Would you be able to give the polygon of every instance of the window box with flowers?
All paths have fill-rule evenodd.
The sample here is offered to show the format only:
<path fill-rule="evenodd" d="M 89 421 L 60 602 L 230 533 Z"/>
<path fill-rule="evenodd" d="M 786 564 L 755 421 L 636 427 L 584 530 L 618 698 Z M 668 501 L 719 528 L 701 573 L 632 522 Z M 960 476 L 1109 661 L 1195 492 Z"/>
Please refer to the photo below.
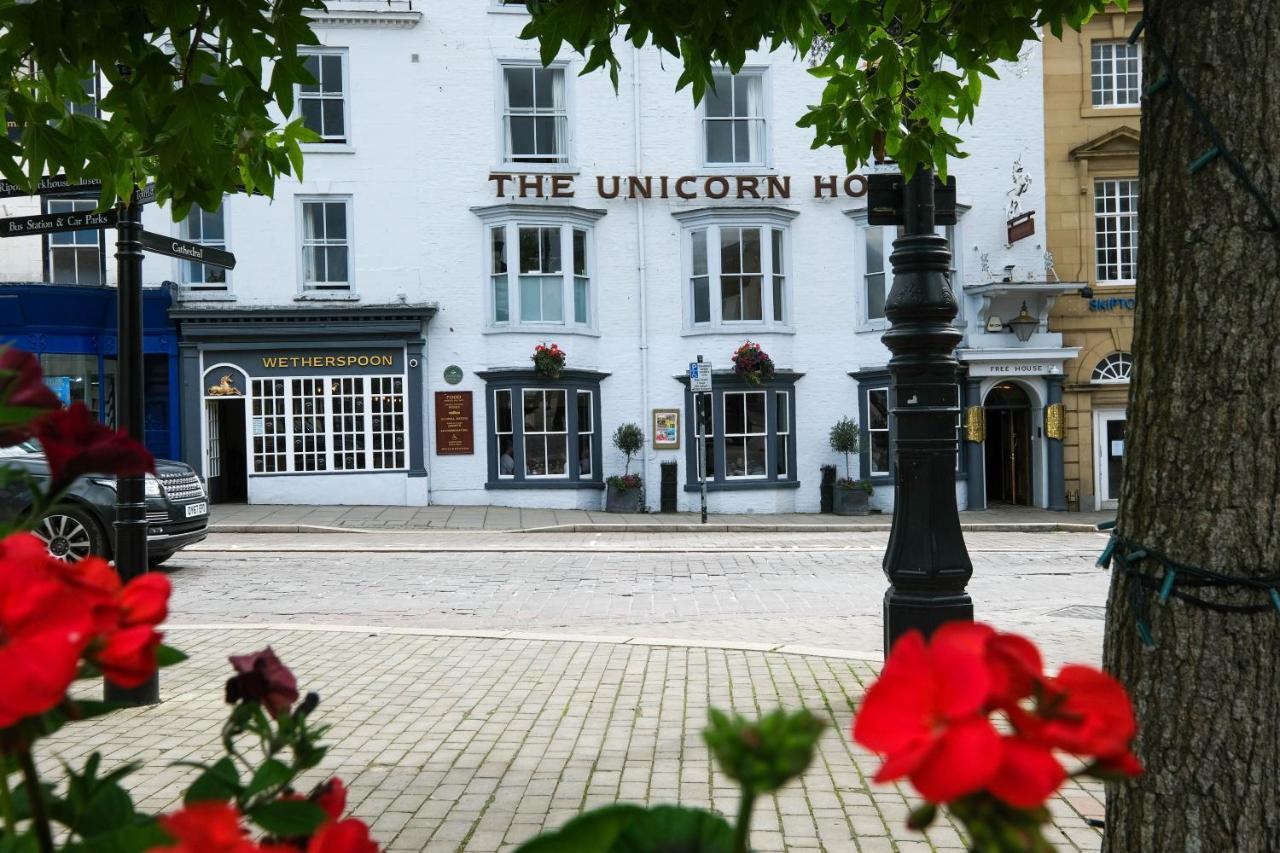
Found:
<path fill-rule="evenodd" d="M 550 345 L 542 344 L 537 345 L 531 358 L 537 375 L 542 378 L 558 379 L 566 363 L 567 355 L 557 344 L 551 343 Z"/>

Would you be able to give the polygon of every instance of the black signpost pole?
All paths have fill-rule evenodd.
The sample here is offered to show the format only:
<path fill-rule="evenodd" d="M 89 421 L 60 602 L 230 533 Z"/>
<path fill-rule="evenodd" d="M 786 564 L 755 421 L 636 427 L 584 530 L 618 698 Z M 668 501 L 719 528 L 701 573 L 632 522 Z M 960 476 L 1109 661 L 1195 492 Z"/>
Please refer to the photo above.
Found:
<path fill-rule="evenodd" d="M 917 628 L 927 637 L 945 621 L 973 619 L 973 604 L 965 588 L 973 570 L 960 528 L 955 492 L 957 441 L 956 421 L 959 415 L 958 365 L 953 353 L 963 334 L 952 324 L 959 308 L 948 279 L 950 256 L 946 239 L 935 232 L 935 225 L 954 220 L 954 183 L 939 188 L 935 209 L 935 178 L 931 170 L 921 169 L 904 185 L 901 175 L 887 176 L 883 208 L 874 196 L 869 199 L 869 221 L 873 224 L 900 224 L 904 226 L 890 257 L 894 278 L 884 311 L 892 326 L 882 338 L 890 352 L 891 410 L 896 422 L 896 488 L 892 529 L 882 568 L 891 583 L 884 600 L 885 653 L 904 632 Z"/>
<path fill-rule="evenodd" d="M 144 441 L 144 373 L 143 352 L 141 204 L 136 195 L 129 204 L 121 206 L 117 225 L 118 367 L 117 405 L 118 427 L 140 443 Z M 120 476 L 117 481 L 115 566 L 121 581 L 125 583 L 147 571 L 147 530 L 145 512 L 145 484 L 143 476 Z M 109 701 L 138 705 L 153 704 L 160 702 L 158 675 L 136 688 L 125 689 L 104 681 L 104 698 Z"/>

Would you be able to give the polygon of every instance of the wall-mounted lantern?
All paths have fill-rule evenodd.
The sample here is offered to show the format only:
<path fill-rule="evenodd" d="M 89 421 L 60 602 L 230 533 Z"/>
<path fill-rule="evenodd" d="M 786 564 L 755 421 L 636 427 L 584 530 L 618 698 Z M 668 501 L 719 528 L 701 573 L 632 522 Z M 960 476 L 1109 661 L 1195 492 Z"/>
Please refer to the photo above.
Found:
<path fill-rule="evenodd" d="M 1019 315 L 1008 323 L 1008 327 L 1012 330 L 1019 341 L 1024 343 L 1028 341 L 1039 325 L 1038 319 L 1029 313 L 1026 302 L 1023 301 Z"/>

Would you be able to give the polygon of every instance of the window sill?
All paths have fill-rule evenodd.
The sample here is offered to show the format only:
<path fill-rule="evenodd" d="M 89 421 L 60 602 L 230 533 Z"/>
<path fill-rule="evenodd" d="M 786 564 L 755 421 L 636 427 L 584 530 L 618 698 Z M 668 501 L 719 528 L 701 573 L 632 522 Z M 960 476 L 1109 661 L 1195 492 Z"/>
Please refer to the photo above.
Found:
<path fill-rule="evenodd" d="M 758 175 L 776 175 L 780 173 L 776 167 L 760 164 L 740 163 L 708 164 L 704 163 L 701 167 L 700 174 L 694 177 L 708 176 L 713 177 L 738 176 L 748 177 Z"/>
<path fill-rule="evenodd" d="M 353 292 L 331 291 L 329 292 L 321 291 L 315 292 L 306 292 L 298 294 L 294 297 L 294 301 L 302 302 L 315 301 L 341 301 L 350 302 L 359 301 L 360 297 L 359 294 Z"/>
<path fill-rule="evenodd" d="M 518 15 L 528 15 L 528 11 L 526 7 L 522 5 L 513 5 L 509 6 L 499 5 L 497 6 L 492 6 L 487 10 L 491 14 Z"/>
<path fill-rule="evenodd" d="M 177 291 L 180 301 L 185 303 L 190 302 L 232 302 L 237 300 L 237 295 L 231 292 L 205 291 L 192 291 L 185 288 L 182 288 Z"/>
<path fill-rule="evenodd" d="M 599 338 L 603 336 L 599 331 L 586 327 L 578 327 L 550 324 L 527 324 L 507 327 L 499 326 L 489 326 L 482 330 L 483 335 L 528 334 L 565 336 L 572 335 L 577 336 Z"/>
<path fill-rule="evenodd" d="M 355 154 L 355 148 L 349 143 L 301 143 L 300 148 L 304 154 Z"/>
<path fill-rule="evenodd" d="M 579 481 L 559 479 L 547 479 L 545 480 L 510 480 L 488 481 L 485 485 L 485 490 L 539 490 L 543 489 L 564 490 L 602 490 L 606 487 L 602 481 Z"/>
<path fill-rule="evenodd" d="M 739 326 L 727 326 L 723 325 L 713 328 L 701 328 L 685 329 L 680 332 L 682 337 L 693 337 L 722 335 L 739 336 L 745 333 L 756 335 L 776 334 L 785 335 L 796 335 L 795 327 L 787 325 L 772 326 L 752 324 L 743 324 Z"/>
<path fill-rule="evenodd" d="M 558 164 L 535 162 L 524 163 L 518 162 L 504 162 L 490 170 L 490 174 L 517 176 L 515 175 L 566 174 L 577 175 L 581 174 L 581 168 L 575 164 L 567 163 Z M 549 187 L 545 192 L 550 192 Z"/>
<path fill-rule="evenodd" d="M 802 483 L 797 480 L 736 480 L 728 481 L 707 482 L 707 492 L 753 491 L 758 490 L 798 489 Z M 696 483 L 684 485 L 684 492 L 699 493 L 702 485 Z"/>
<path fill-rule="evenodd" d="M 1118 280 L 1114 281 L 1099 281 L 1094 284 L 1095 287 L 1106 288 L 1134 288 L 1136 285 L 1136 280 Z"/>
<path fill-rule="evenodd" d="M 860 322 L 855 329 L 856 333 L 882 332 L 887 331 L 890 327 L 890 323 L 885 319 L 880 319 L 876 320 Z"/>
<path fill-rule="evenodd" d="M 1081 116 L 1085 118 L 1108 117 L 1137 117 L 1141 115 L 1141 106 L 1094 106 L 1090 104 L 1082 108 Z"/>

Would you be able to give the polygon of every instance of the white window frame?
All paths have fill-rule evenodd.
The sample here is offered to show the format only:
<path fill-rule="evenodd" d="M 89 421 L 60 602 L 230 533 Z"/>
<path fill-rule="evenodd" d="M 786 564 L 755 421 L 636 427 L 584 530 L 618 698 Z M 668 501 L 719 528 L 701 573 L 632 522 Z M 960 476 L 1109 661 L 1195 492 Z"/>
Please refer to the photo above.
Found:
<path fill-rule="evenodd" d="M 515 420 L 514 393 L 521 389 L 509 387 L 492 389 L 495 418 L 493 431 L 495 444 L 495 457 L 497 461 L 497 475 L 498 479 L 516 480 L 515 463 L 516 455 L 514 450 Z M 502 455 L 502 447 L 504 439 L 510 443 L 513 463 L 513 470 L 509 473 L 503 471 L 501 459 Z M 499 395 L 507 394 L 507 408 L 509 420 L 509 429 L 503 431 L 499 429 L 500 422 L 498 414 L 501 410 Z"/>
<path fill-rule="evenodd" d="M 793 293 L 796 287 L 792 258 L 794 254 L 790 224 L 798 212 L 774 207 L 749 208 L 714 208 L 674 214 L 682 226 L 681 245 L 682 267 L 683 334 L 775 331 L 793 333 Z M 722 228 L 756 228 L 761 230 L 761 320 L 726 320 L 722 319 L 720 234 Z M 693 233 L 704 230 L 706 234 L 707 273 L 710 314 L 708 321 L 695 322 Z M 781 266 L 783 281 L 782 320 L 775 320 L 773 249 L 772 232 L 776 229 L 782 232 L 783 262 Z"/>
<path fill-rule="evenodd" d="M 211 285 L 206 282 L 190 282 L 188 273 L 193 263 L 206 269 L 221 269 L 192 261 L 174 259 L 174 278 L 181 286 L 183 291 L 197 298 L 218 298 L 230 295 L 232 286 L 232 270 L 220 270 L 224 275 L 224 281 L 219 285 Z M 225 196 L 216 214 L 222 217 L 223 240 L 219 241 L 197 239 L 189 233 L 189 218 L 192 213 L 204 210 L 197 205 L 193 205 L 186 219 L 174 225 L 180 239 L 228 251 L 231 244 L 227 205 L 228 201 Z"/>
<path fill-rule="evenodd" d="M 312 56 L 338 56 L 341 62 L 342 74 L 343 134 L 342 138 L 331 138 L 312 143 L 304 143 L 304 149 L 309 152 L 321 152 L 326 151 L 346 153 L 353 149 L 353 132 L 350 63 L 350 53 L 347 47 L 336 47 L 317 46 L 299 49 L 300 57 Z M 301 91 L 301 84 L 294 85 L 295 106 L 293 118 L 302 117 L 301 101 L 304 97 L 326 99 L 332 99 L 322 93 L 305 95 Z"/>
<path fill-rule="evenodd" d="M 483 261 L 483 279 L 486 332 L 541 332 L 559 334 L 571 333 L 597 335 L 597 306 L 601 303 L 594 225 L 605 211 L 576 208 L 553 208 L 519 204 L 501 205 L 475 211 L 482 221 Z M 558 228 L 560 232 L 563 322 L 525 321 L 520 315 L 519 269 L 519 228 Z M 575 230 L 585 232 L 587 299 L 587 323 L 576 323 L 575 283 L 579 277 L 575 273 L 573 243 Z M 504 228 L 506 273 L 495 271 L 492 234 L 496 228 Z M 504 275 L 507 283 L 507 320 L 500 323 L 496 318 L 497 301 L 495 295 L 496 282 Z"/>
<path fill-rule="evenodd" d="M 246 450 L 251 476 L 267 476 L 283 474 L 375 474 L 408 470 L 410 440 L 409 383 L 405 373 L 368 374 L 261 376 L 251 377 L 248 384 L 249 434 Z M 323 388 L 323 413 L 312 413 L 324 423 L 324 451 L 303 451 L 315 454 L 323 453 L 324 467 L 308 470 L 296 468 L 294 417 L 304 416 L 294 414 L 294 399 L 293 385 L 295 381 L 319 381 Z M 397 431 L 373 430 L 373 384 L 376 379 L 400 380 L 403 412 L 403 448 L 390 451 L 403 454 L 403 464 L 395 467 L 375 467 L 375 455 L 383 451 L 374 450 L 374 436 L 379 435 L 396 435 Z M 333 418 L 339 416 L 335 409 L 335 400 L 344 395 L 333 391 L 333 383 L 357 379 L 362 381 L 361 395 L 363 424 L 360 433 L 340 433 L 344 435 L 363 434 L 363 467 L 347 468 L 337 466 L 336 457 L 350 451 L 335 451 L 335 438 L 338 434 L 333 428 Z M 258 455 L 255 446 L 254 420 L 268 416 L 254 414 L 254 403 L 265 398 L 257 392 L 257 382 L 273 382 L 282 381 L 283 394 L 269 398 L 281 402 L 281 411 L 272 416 L 284 418 L 284 431 L 273 435 L 283 438 L 283 451 L 273 452 L 271 456 L 285 455 L 284 468 L 273 471 L 257 470 Z"/>
<path fill-rule="evenodd" d="M 777 448 L 777 457 L 774 463 L 775 474 L 779 480 L 791 480 L 790 459 L 790 452 L 793 432 L 791 420 L 791 391 L 778 390 L 775 395 L 771 413 L 774 420 L 773 427 L 774 443 Z M 786 429 L 782 428 L 778 416 L 780 411 L 786 412 Z M 778 466 L 782 466 L 782 470 L 778 470 Z"/>
<path fill-rule="evenodd" d="M 1130 44 L 1125 40 L 1091 40 L 1089 56 L 1090 104 L 1093 109 L 1101 110 L 1118 109 L 1140 109 L 1142 90 L 1142 43 Z M 1119 79 L 1129 77 L 1129 71 L 1119 72 L 1119 63 L 1132 61 L 1136 63 L 1133 86 L 1121 88 Z M 1103 62 L 1110 62 L 1110 72 L 1097 71 L 1096 66 Z M 1104 101 L 1110 95 L 1111 103 L 1099 103 L 1100 98 Z M 1122 58 L 1116 53 L 1125 53 Z"/>
<path fill-rule="evenodd" d="M 570 396 L 573 396 L 572 405 L 577 406 L 577 396 L 572 394 L 573 388 L 528 386 L 519 388 L 521 399 L 520 414 L 522 439 L 525 443 L 523 480 L 528 481 L 553 480 L 569 480 L 571 471 L 570 452 L 576 452 L 577 436 L 569 432 L 569 414 Z M 544 420 L 546 411 L 546 398 L 548 394 L 562 394 L 565 400 L 563 409 L 564 427 L 563 431 L 553 431 L 545 428 L 531 433 L 525 421 L 525 410 L 524 401 L 526 394 L 537 393 L 542 395 Z M 556 474 L 549 473 L 535 474 L 529 472 L 528 440 L 532 436 L 541 436 L 545 453 L 548 446 L 549 436 L 563 436 L 565 449 L 564 472 Z M 544 458 L 550 458 L 548 453 Z M 572 447 L 570 442 L 573 438 Z"/>
<path fill-rule="evenodd" d="M 295 196 L 295 216 L 297 224 L 296 253 L 298 293 L 307 298 L 319 298 L 348 299 L 355 298 L 356 291 L 354 259 L 354 207 L 353 196 L 346 194 L 314 194 Z M 344 286 L 337 282 L 325 282 L 318 285 L 307 282 L 306 278 L 305 205 L 309 203 L 344 203 L 346 213 L 347 280 Z"/>
<path fill-rule="evenodd" d="M 1090 384 L 1097 385 L 1128 385 L 1131 380 L 1133 365 L 1133 359 L 1131 353 L 1124 351 L 1117 351 L 1111 353 L 1098 361 L 1091 374 Z"/>
<path fill-rule="evenodd" d="M 772 100 L 770 67 L 766 65 L 745 65 L 734 75 L 726 68 L 715 69 L 714 75 L 728 78 L 751 76 L 759 77 L 761 81 L 761 116 L 729 117 L 711 117 L 707 115 L 707 101 L 705 97 L 698 107 L 698 124 L 697 143 L 699 148 L 696 161 L 706 170 L 735 172 L 747 168 L 770 169 L 772 165 L 771 148 L 771 130 Z M 740 162 L 713 161 L 708 158 L 707 134 L 711 122 L 735 120 L 759 121 L 761 125 L 759 158 Z"/>
<path fill-rule="evenodd" d="M 504 0 L 490 0 L 490 12 L 504 14 L 528 14 L 527 8 L 523 0 L 515 0 L 515 2 L 504 2 Z"/>
<path fill-rule="evenodd" d="M 1140 228 L 1138 204 L 1140 197 L 1139 181 L 1137 177 L 1125 176 L 1099 176 L 1094 179 L 1092 200 L 1093 204 L 1094 244 L 1093 273 L 1096 283 L 1100 285 L 1132 285 L 1136 282 Z M 1105 234 L 1114 234 L 1116 238 L 1116 260 L 1114 264 L 1104 264 L 1101 258 L 1103 252 L 1113 250 L 1099 245 L 1100 239 Z M 1102 189 L 1108 185 L 1113 185 L 1117 210 L 1113 212 L 1098 212 Z M 1131 211 L 1126 213 L 1118 211 L 1122 184 L 1128 184 L 1132 190 L 1131 201 Z M 1132 260 L 1127 264 L 1121 261 L 1121 236 L 1130 235 Z M 1104 267 L 1114 266 L 1118 277 L 1103 277 Z M 1133 228 L 1122 230 L 1121 226 L 1131 216 Z M 1115 223 L 1114 231 L 1104 230 L 1104 223 Z M 1132 272 L 1130 276 L 1124 276 L 1125 271 Z"/>
<path fill-rule="evenodd" d="M 506 172 L 535 173 L 576 172 L 575 139 L 575 75 L 571 73 L 573 64 L 567 60 L 554 61 L 545 67 L 538 59 L 514 58 L 498 60 L 496 67 L 495 97 L 494 102 L 495 113 L 496 145 L 495 170 Z M 565 150 L 560 160 L 549 162 L 511 159 L 507 144 L 507 95 L 506 70 L 523 68 L 558 70 L 564 77 Z"/>
<path fill-rule="evenodd" d="M 52 232 L 43 236 L 44 261 L 47 271 L 46 279 L 51 283 L 82 284 L 89 286 L 104 286 L 108 284 L 106 269 L 106 248 L 104 242 L 103 229 L 86 228 L 68 232 Z M 81 235 L 88 233 L 93 234 L 94 245 L 97 255 L 97 282 L 83 282 L 79 281 L 80 267 L 78 255 L 76 259 L 77 280 L 69 282 L 55 279 L 54 249 L 72 249 L 76 252 L 90 248 L 90 243 L 55 243 L 54 239 L 63 235 Z M 44 200 L 43 210 L 47 213 L 55 213 L 86 212 L 95 210 L 97 206 L 97 198 L 71 197 L 49 197 Z M 55 211 L 51 209 L 54 205 L 71 204 L 70 209 L 65 211 Z"/>
<path fill-rule="evenodd" d="M 883 243 L 883 269 L 886 305 L 892 284 L 893 274 L 890 258 L 897 229 L 893 226 L 876 226 L 867 224 L 867 212 L 865 207 L 845 212 L 855 222 L 854 259 L 857 317 L 858 331 L 882 331 L 890 327 L 886 316 L 871 317 L 869 311 L 867 257 L 867 241 L 878 237 Z M 957 221 L 955 225 L 937 225 L 935 232 L 949 237 L 949 247 L 951 251 L 951 283 L 958 311 L 954 324 L 961 327 L 964 312 L 962 255 L 958 248 L 964 245 L 963 232 L 964 215 L 970 208 L 966 205 L 957 205 Z"/>
<path fill-rule="evenodd" d="M 572 449 L 578 456 L 578 475 L 580 480 L 591 480 L 599 466 L 599 461 L 595 457 L 594 449 L 596 428 L 595 419 L 595 402 L 593 389 L 573 389 L 574 395 L 574 405 L 579 407 L 578 413 L 581 414 L 579 405 L 581 397 L 586 397 L 587 405 L 588 428 L 584 430 L 582 426 L 582 420 L 579 416 L 576 420 L 576 431 L 573 435 L 574 443 Z M 580 449 L 581 442 L 583 437 L 587 437 L 589 452 L 588 458 L 590 470 L 584 474 L 581 467 L 582 455 Z"/>
<path fill-rule="evenodd" d="M 776 426 L 771 423 L 768 391 L 762 390 L 742 390 L 734 389 L 722 391 L 721 399 L 723 430 L 721 437 L 724 468 L 723 477 L 726 482 L 731 482 L 769 479 L 770 464 L 769 439 L 771 426 Z M 744 464 L 748 457 L 747 450 L 749 439 L 756 438 L 764 440 L 764 461 L 762 473 L 756 474 L 747 473 L 744 466 L 744 474 L 731 474 L 728 444 L 730 438 L 743 438 L 743 454 Z M 763 429 L 758 432 L 747 432 L 746 397 L 757 396 L 763 398 Z M 743 396 L 743 433 L 728 433 L 728 408 L 727 400 L 729 396 Z"/>
<path fill-rule="evenodd" d="M 892 475 L 893 459 L 892 434 L 892 416 L 889 398 L 890 389 L 886 386 L 865 389 L 867 418 L 865 428 L 867 435 L 867 452 L 868 476 L 873 477 L 886 477 Z M 887 444 L 887 456 L 888 468 L 879 471 L 874 467 L 875 455 L 873 449 L 873 436 L 884 433 Z M 885 399 L 885 423 L 883 427 L 873 427 L 871 418 L 872 406 L 870 401 L 872 394 L 883 394 Z"/>

